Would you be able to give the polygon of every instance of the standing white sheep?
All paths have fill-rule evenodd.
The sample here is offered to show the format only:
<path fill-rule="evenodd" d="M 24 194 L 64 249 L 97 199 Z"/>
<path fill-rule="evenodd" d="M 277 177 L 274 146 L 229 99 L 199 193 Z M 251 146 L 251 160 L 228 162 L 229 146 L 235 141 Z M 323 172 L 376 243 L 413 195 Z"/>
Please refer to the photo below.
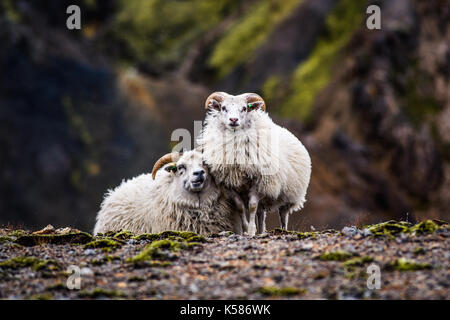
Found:
<path fill-rule="evenodd" d="M 240 218 L 233 213 L 233 209 L 229 201 L 221 192 L 209 174 L 207 168 L 203 163 L 202 154 L 197 151 L 190 151 L 180 155 L 176 153 L 167 154 L 157 161 L 151 174 L 144 174 L 122 183 L 121 185 L 107 193 L 97 217 L 94 234 L 123 229 L 138 233 L 158 233 L 166 230 L 191 231 L 201 234 L 207 234 L 230 230 L 241 233 Z"/>
<path fill-rule="evenodd" d="M 248 202 L 249 218 L 248 233 L 253 236 L 256 232 L 256 214 L 258 214 L 258 232 L 265 232 L 265 218 L 266 212 L 279 212 L 281 227 L 287 230 L 289 213 L 303 208 L 311 172 L 311 160 L 305 147 L 292 133 L 274 123 L 265 111 L 265 102 L 259 95 L 252 93 L 247 93 L 235 96 L 222 92 L 215 92 L 208 97 L 205 104 L 207 112 L 204 128 L 198 139 L 198 143 L 203 152 L 203 156 L 217 182 L 243 195 Z"/>

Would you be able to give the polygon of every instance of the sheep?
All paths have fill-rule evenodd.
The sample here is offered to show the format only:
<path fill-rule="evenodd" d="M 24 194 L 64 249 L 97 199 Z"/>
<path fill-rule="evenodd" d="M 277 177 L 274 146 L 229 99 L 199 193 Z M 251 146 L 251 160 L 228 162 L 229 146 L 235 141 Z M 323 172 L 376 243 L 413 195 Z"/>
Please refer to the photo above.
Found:
<path fill-rule="evenodd" d="M 274 123 L 265 111 L 266 106 L 264 101 L 259 95 L 252 93 L 247 93 L 235 96 L 222 92 L 215 92 L 208 97 L 205 103 L 205 108 L 207 112 L 204 126 L 197 140 L 199 146 L 202 150 L 204 159 L 210 168 L 210 172 L 218 183 L 241 194 L 248 203 L 249 218 L 248 225 L 248 234 L 252 236 L 257 232 L 261 233 L 265 232 L 265 220 L 266 212 L 279 212 L 281 228 L 287 230 L 289 213 L 303 209 L 311 172 L 311 160 L 307 150 L 299 140 L 288 130 Z M 256 225 L 256 214 L 258 218 L 258 231 Z"/>
<path fill-rule="evenodd" d="M 237 233 L 242 233 L 240 218 L 233 213 L 232 201 L 227 198 L 216 185 L 203 162 L 201 153 L 194 150 L 183 154 L 175 153 L 168 154 L 159 159 L 155 164 L 151 174 L 142 174 L 128 181 L 123 181 L 121 185 L 107 193 L 98 213 L 94 230 L 94 234 L 102 233 L 124 229 L 137 234 L 144 233 L 158 233 L 166 230 L 191 231 L 201 234 L 208 234 L 231 230 Z"/>

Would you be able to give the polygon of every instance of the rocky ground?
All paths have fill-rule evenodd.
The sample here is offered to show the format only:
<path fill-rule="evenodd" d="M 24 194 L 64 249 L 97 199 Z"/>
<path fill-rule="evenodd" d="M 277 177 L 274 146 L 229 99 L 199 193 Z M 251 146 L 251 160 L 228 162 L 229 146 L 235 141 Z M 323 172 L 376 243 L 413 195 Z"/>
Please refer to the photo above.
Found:
<path fill-rule="evenodd" d="M 226 232 L 206 237 L 187 232 L 168 232 L 135 236 L 128 232 L 111 233 L 95 237 L 72 228 L 56 229 L 50 226 L 35 233 L 21 230 L 0 229 L 0 299 L 81 299 L 104 298 L 147 299 L 356 299 L 450 299 L 450 238 L 449 225 L 444 222 L 429 220 L 416 225 L 391 221 L 362 228 L 347 227 L 339 231 L 331 230 L 316 232 L 288 232 L 277 230 L 251 238 Z M 367 285 L 370 275 L 367 268 L 373 264 L 380 269 L 380 289 L 370 290 Z M 70 290 L 67 285 L 76 285 L 76 274 L 80 274 L 80 289 Z M 75 273 L 69 269 L 71 265 L 75 266 Z"/>

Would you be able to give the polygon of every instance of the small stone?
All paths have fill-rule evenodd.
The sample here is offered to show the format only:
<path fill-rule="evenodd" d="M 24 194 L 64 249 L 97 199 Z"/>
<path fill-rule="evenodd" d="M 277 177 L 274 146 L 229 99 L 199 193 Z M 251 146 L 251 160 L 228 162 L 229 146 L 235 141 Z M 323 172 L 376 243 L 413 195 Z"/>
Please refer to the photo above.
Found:
<path fill-rule="evenodd" d="M 127 244 L 132 245 L 139 243 L 138 242 L 138 241 L 134 239 L 131 239 L 127 241 Z"/>
<path fill-rule="evenodd" d="M 189 288 L 192 293 L 196 293 L 199 292 L 199 288 L 193 283 L 189 286 Z"/>
<path fill-rule="evenodd" d="M 352 237 L 358 234 L 359 232 L 359 230 L 354 226 L 350 226 L 352 227 L 345 227 L 342 229 L 342 233 L 347 236 L 350 237 Z"/>
<path fill-rule="evenodd" d="M 50 224 L 48 225 L 44 228 L 38 231 L 32 233 L 37 235 L 42 234 L 48 234 L 53 233 L 55 232 L 55 228 L 51 225 Z"/>
<path fill-rule="evenodd" d="M 372 233 L 369 229 L 365 228 L 364 230 L 363 228 L 362 234 L 364 237 L 368 237 L 368 236 L 372 235 Z"/>
<path fill-rule="evenodd" d="M 82 253 L 85 255 L 92 255 L 96 254 L 96 253 L 95 249 L 87 249 Z"/>
<path fill-rule="evenodd" d="M 80 275 L 83 276 L 90 277 L 94 275 L 94 272 L 89 268 L 85 267 L 80 270 Z"/>

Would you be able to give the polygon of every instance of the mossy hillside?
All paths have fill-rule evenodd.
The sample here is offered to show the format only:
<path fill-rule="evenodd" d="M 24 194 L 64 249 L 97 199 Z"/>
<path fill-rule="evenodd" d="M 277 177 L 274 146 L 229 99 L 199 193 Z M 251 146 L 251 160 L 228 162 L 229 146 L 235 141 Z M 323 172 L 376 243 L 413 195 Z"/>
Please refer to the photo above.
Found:
<path fill-rule="evenodd" d="M 290 93 L 280 109 L 280 115 L 297 119 L 306 123 L 310 118 L 314 102 L 316 97 L 320 92 L 331 80 L 333 73 L 333 69 L 339 60 L 339 54 L 349 41 L 354 33 L 361 25 L 365 12 L 366 0 L 340 0 L 331 12 L 326 19 L 326 29 L 324 35 L 320 37 L 316 45 L 306 60 L 302 62 L 292 74 Z"/>
<path fill-rule="evenodd" d="M 0 262 L 0 268 L 9 269 L 17 269 L 29 267 L 33 268 L 33 270 L 38 271 L 44 270 L 53 271 L 61 269 L 58 262 L 54 260 L 43 260 L 35 257 L 29 256 L 21 256 L 13 258 Z"/>
<path fill-rule="evenodd" d="M 256 290 L 258 292 L 265 296 L 275 297 L 279 297 L 296 296 L 306 293 L 306 289 L 297 288 L 293 287 L 280 287 L 282 288 L 276 287 L 262 287 Z"/>
<path fill-rule="evenodd" d="M 173 65 L 179 63 L 184 57 L 189 46 L 205 33 L 209 31 L 227 16 L 239 8 L 239 1 L 231 0 L 217 0 L 213 1 L 207 0 L 180 1 L 150 0 L 142 1 L 136 0 L 120 0 L 117 4 L 117 14 L 111 24 L 109 35 L 111 41 L 121 44 L 124 52 L 120 57 L 126 57 L 124 63 L 132 63 L 138 61 L 151 61 L 153 65 L 158 66 Z"/>
<path fill-rule="evenodd" d="M 301 0 L 261 0 L 254 4 L 243 17 L 232 26 L 222 39 L 216 44 L 210 57 L 208 63 L 211 67 L 215 69 L 219 78 L 223 77 L 229 73 L 237 66 L 250 58 L 255 51 L 267 38 L 278 24 L 297 6 L 301 3 Z"/>

